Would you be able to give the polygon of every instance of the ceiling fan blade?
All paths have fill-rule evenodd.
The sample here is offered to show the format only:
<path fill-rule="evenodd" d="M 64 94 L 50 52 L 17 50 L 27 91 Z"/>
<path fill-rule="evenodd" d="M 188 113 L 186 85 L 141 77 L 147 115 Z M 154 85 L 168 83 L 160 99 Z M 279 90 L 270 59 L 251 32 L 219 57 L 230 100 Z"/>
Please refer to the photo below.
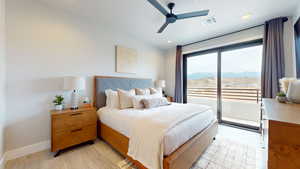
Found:
<path fill-rule="evenodd" d="M 176 15 L 177 17 L 177 19 L 183 19 L 202 16 L 207 16 L 209 12 L 209 10 L 202 10 L 204 11 L 200 11 L 187 13 Z"/>
<path fill-rule="evenodd" d="M 166 24 L 165 22 L 163 26 L 162 24 L 162 26 L 157 33 L 162 33 L 168 25 L 169 23 L 167 21 Z"/>
<path fill-rule="evenodd" d="M 150 3 L 164 15 L 166 16 L 168 13 L 168 11 L 156 0 L 148 0 L 149 4 Z"/>

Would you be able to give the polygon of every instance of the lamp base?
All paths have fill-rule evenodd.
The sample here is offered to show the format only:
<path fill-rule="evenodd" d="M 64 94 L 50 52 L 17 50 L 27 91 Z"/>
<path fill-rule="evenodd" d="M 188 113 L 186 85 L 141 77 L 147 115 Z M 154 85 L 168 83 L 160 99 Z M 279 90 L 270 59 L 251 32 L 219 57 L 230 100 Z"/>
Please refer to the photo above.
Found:
<path fill-rule="evenodd" d="M 72 93 L 71 98 L 71 110 L 77 110 L 78 108 L 79 96 L 77 91 L 75 89 Z"/>
<path fill-rule="evenodd" d="M 80 108 L 78 107 L 72 107 L 70 109 L 72 110 L 76 110 Z"/>

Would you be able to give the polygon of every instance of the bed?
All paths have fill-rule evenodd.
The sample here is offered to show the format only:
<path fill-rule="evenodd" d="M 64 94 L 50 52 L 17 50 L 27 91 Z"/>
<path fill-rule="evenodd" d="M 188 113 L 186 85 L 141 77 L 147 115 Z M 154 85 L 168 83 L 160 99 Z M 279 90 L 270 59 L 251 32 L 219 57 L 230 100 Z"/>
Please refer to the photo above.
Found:
<path fill-rule="evenodd" d="M 104 91 L 107 89 L 119 89 L 129 90 L 135 88 L 147 88 L 152 87 L 152 79 L 140 79 L 119 77 L 95 76 L 94 80 L 95 90 L 94 96 L 95 106 L 101 111 L 98 111 L 99 118 L 98 123 L 98 137 L 108 143 L 115 149 L 134 163 L 139 169 L 147 169 L 141 162 L 134 160 L 128 155 L 129 143 L 129 136 L 130 122 L 136 111 L 140 111 L 139 113 L 153 113 L 148 110 L 141 111 L 135 109 L 115 110 L 105 109 L 105 102 L 106 100 Z M 201 113 L 194 115 L 193 118 L 189 118 L 174 127 L 164 135 L 163 144 L 163 158 L 162 163 L 163 169 L 189 169 L 213 140 L 217 132 L 218 126 L 210 108 Z M 162 111 L 169 112 L 177 106 L 179 109 L 182 104 L 171 103 L 173 104 L 168 107 L 160 107 L 150 110 L 155 112 Z"/>

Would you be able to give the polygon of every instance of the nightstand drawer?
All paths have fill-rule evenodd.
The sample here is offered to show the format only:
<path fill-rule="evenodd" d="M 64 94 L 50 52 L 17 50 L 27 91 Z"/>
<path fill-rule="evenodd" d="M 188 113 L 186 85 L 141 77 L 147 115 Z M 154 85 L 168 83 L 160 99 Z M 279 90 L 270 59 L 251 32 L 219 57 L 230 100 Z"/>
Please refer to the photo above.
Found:
<path fill-rule="evenodd" d="M 86 126 L 96 124 L 97 122 L 97 115 L 95 111 L 93 110 L 89 110 L 91 111 L 79 111 L 55 115 L 52 120 L 53 120 L 53 132 L 55 132 L 71 130 Z"/>
<path fill-rule="evenodd" d="M 68 130 L 69 131 L 58 132 L 53 135 L 52 150 L 52 151 L 56 151 L 71 146 L 82 143 L 87 141 L 96 139 L 96 129 L 97 131 L 96 125 L 90 125 L 85 127 Z"/>

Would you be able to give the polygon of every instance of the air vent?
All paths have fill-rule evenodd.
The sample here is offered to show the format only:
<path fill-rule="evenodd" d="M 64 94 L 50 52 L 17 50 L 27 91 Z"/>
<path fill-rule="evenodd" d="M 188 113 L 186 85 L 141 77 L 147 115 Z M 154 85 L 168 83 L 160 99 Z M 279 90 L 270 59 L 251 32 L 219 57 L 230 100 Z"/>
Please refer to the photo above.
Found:
<path fill-rule="evenodd" d="M 216 22 L 216 18 L 214 16 L 210 16 L 212 17 L 207 17 L 209 18 L 205 19 L 205 24 L 209 25 L 210 24 L 215 24 Z"/>

